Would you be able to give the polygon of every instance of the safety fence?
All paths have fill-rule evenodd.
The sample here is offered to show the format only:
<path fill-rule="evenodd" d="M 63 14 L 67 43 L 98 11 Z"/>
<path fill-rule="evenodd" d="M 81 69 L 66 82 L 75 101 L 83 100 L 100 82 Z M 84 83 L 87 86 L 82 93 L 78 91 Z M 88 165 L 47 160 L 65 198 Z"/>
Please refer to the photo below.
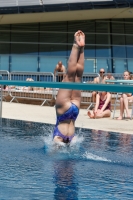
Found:
<path fill-rule="evenodd" d="M 122 80 L 123 78 L 123 74 L 121 73 L 105 73 L 105 77 L 108 79 L 113 79 L 114 78 L 116 80 Z"/>
<path fill-rule="evenodd" d="M 85 91 L 81 91 L 81 103 L 84 104 L 88 104 L 89 108 L 88 106 L 88 109 L 91 108 L 94 103 L 92 97 L 92 91 L 87 91 L 83 90 Z M 100 77 L 101 76 L 97 73 L 92 73 L 88 74 L 83 74 L 82 78 L 82 82 L 85 84 L 89 83 L 93 83 L 93 82 L 96 77 Z"/>
<path fill-rule="evenodd" d="M 54 93 L 52 88 L 32 87 L 28 87 L 22 86 L 24 87 L 16 86 L 10 86 L 9 89 L 11 98 L 12 98 L 10 102 L 14 101 L 15 99 L 18 103 L 18 99 L 20 98 L 29 99 L 40 100 L 44 102 L 40 105 L 44 105 L 45 103 L 49 104 L 48 102 L 52 100 L 53 98 Z M 10 75 L 10 80 L 25 81 L 37 81 L 42 82 L 40 81 L 50 82 L 54 82 L 54 77 L 53 73 L 45 73 L 37 72 L 39 73 L 31 72 L 11 72 Z"/>
<path fill-rule="evenodd" d="M 8 71 L 4 70 L 0 70 L 0 75 L 3 81 L 4 80 L 10 80 L 10 73 Z M 2 97 L 6 102 L 6 98 L 5 97 L 9 95 L 10 95 L 9 92 L 10 91 L 6 88 L 5 84 L 4 86 L 0 86 L 3 87 L 2 93 Z"/>
<path fill-rule="evenodd" d="M 49 102 L 56 98 L 59 88 L 54 88 L 30 87 L 11 85 L 13 86 L 5 86 L 3 90 L 3 94 L 4 100 L 6 96 L 10 95 L 11 99 L 10 103 L 11 102 L 15 100 L 17 103 L 19 99 L 25 99 L 40 100 L 44 103 L 40 104 L 43 105 L 46 103 L 49 104 Z M 64 77 L 65 77 L 65 73 L 60 73 L 62 72 L 56 73 L 56 76 L 54 76 L 54 74 L 50 72 L 49 73 L 35 72 L 13 72 L 9 73 L 8 71 L 0 71 L 0 75 L 2 75 L 2 79 L 5 80 L 25 81 L 37 81 L 42 82 L 40 81 L 51 82 L 61 82 Z M 90 107 L 87 108 L 89 108 L 94 104 L 92 98 L 92 91 L 87 91 L 81 91 L 81 102 L 82 104 L 86 104 Z M 87 73 L 82 75 L 82 82 L 85 84 L 89 83 L 93 83 L 95 78 L 101 76 L 97 73 Z M 119 79 L 123 79 L 123 74 L 117 74 L 111 73 L 111 74 L 116 80 Z M 104 75 L 108 77 L 109 73 L 108 73 Z"/>

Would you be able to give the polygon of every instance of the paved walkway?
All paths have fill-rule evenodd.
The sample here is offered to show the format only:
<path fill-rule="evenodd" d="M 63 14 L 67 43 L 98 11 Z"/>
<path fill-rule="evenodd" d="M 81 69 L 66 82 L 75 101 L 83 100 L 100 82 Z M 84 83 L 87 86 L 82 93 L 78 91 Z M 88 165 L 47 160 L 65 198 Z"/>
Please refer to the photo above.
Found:
<path fill-rule="evenodd" d="M 55 108 L 46 106 L 42 107 L 37 105 L 33 105 L 16 103 L 3 102 L 3 106 L 2 115 L 3 118 L 16 119 L 30 121 L 37 122 L 41 122 L 46 123 L 55 124 L 56 118 L 55 112 Z M 125 133 L 133 134 L 133 120 L 116 120 L 111 118 L 95 119 L 88 119 L 90 118 L 86 115 L 86 111 L 85 109 L 81 109 L 77 120 L 76 121 L 76 127 L 80 127 L 93 129 L 100 130 Z M 116 118 L 119 114 L 119 111 L 116 112 Z"/>

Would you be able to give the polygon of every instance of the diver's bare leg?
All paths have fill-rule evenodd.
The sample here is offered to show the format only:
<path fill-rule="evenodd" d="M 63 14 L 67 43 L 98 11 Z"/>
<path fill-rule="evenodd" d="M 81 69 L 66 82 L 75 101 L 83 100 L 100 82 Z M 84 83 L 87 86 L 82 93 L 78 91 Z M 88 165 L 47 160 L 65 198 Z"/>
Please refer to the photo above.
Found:
<path fill-rule="evenodd" d="M 84 69 L 84 46 L 83 46 L 80 48 L 78 63 L 77 61 L 76 69 L 75 82 L 80 82 L 82 81 L 82 77 Z M 81 91 L 77 90 L 73 90 L 72 93 L 72 102 L 73 102 L 79 107 L 80 107 L 81 97 Z M 86 45 L 85 44 L 85 36 L 83 32 L 80 33 L 80 38 L 82 41 L 83 45 Z"/>
<path fill-rule="evenodd" d="M 75 40 L 75 43 L 73 44 L 71 53 L 69 59 L 68 64 L 68 68 L 66 76 L 63 81 L 64 82 L 75 82 L 75 78 L 77 71 L 77 63 L 79 58 L 80 50 L 80 45 L 82 45 L 82 39 L 80 42 L 80 32 L 82 31 L 77 31 L 74 36 Z M 65 89 L 59 89 L 59 90 L 56 101 L 56 104 L 57 110 L 59 106 L 60 111 L 61 110 L 60 114 L 64 113 L 66 109 L 67 110 L 70 106 L 71 102 L 72 90 L 67 89 L 63 90 Z"/>

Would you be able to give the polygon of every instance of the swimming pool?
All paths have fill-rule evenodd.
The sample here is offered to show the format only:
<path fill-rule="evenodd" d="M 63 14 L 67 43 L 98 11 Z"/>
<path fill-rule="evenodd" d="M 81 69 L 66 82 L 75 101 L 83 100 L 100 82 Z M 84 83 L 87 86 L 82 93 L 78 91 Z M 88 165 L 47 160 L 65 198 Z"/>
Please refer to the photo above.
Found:
<path fill-rule="evenodd" d="M 2 119 L 2 125 L 0 136 L 0 200 L 6 200 L 10 199 L 15 200 L 40 200 L 49 199 L 62 200 L 103 199 L 133 199 L 133 135 L 108 132 L 85 129 L 76 129 L 77 137 L 77 143 L 70 146 L 65 146 L 60 149 L 56 149 L 51 143 L 53 126 L 48 124 L 21 121 L 6 119 Z"/>

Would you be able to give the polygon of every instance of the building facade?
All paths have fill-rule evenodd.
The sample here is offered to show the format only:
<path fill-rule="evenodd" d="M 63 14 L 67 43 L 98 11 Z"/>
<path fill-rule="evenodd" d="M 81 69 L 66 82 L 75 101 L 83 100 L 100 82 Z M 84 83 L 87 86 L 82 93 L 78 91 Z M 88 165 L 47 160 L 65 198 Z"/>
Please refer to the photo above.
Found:
<path fill-rule="evenodd" d="M 30 1 L 26 4 L 24 1 L 24 5 L 16 6 L 15 4 L 9 7 L 8 4 L 0 7 L 0 15 L 1 19 L 0 26 L 0 70 L 17 71 L 51 72 L 53 72 L 58 61 L 62 61 L 65 66 L 67 66 L 67 62 L 73 41 L 74 32 L 81 29 L 86 35 L 85 58 L 85 73 L 94 72 L 99 72 L 99 68 L 103 68 L 107 71 L 110 71 L 114 73 L 122 73 L 126 70 L 133 72 L 133 17 L 132 0 L 130 5 L 127 1 L 104 1 L 90 2 L 86 1 L 83 3 L 75 3 L 74 0 L 70 2 L 69 10 L 65 3 L 57 1 L 54 6 L 52 1 L 49 0 L 50 4 L 44 1 Z M 39 11 L 35 9 L 41 9 L 45 2 L 45 9 Z M 35 4 L 39 2 L 39 6 Z"/>

